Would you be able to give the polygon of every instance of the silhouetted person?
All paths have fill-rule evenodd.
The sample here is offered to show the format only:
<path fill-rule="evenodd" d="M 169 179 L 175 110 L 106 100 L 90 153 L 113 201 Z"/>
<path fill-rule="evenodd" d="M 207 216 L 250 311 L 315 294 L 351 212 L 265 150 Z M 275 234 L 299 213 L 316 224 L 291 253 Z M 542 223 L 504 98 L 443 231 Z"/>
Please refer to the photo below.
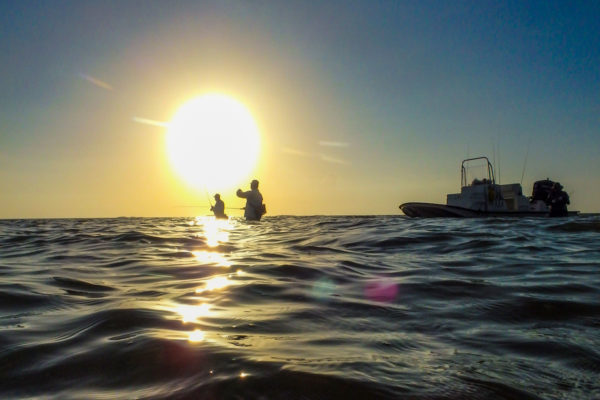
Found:
<path fill-rule="evenodd" d="M 548 197 L 548 203 L 550 207 L 550 217 L 563 217 L 568 215 L 567 206 L 570 202 L 568 194 L 562 190 L 562 185 L 557 182 L 553 185 Z"/>
<path fill-rule="evenodd" d="M 239 197 L 246 199 L 245 211 L 244 215 L 247 221 L 259 221 L 264 213 L 266 213 L 266 209 L 263 203 L 263 198 L 262 194 L 258 190 L 259 183 L 257 180 L 253 180 L 250 185 L 251 190 L 244 192 L 240 189 L 237 190 L 236 195 Z"/>
<path fill-rule="evenodd" d="M 215 202 L 215 204 L 216 205 L 212 206 L 210 210 L 214 212 L 215 217 L 218 219 L 227 219 L 228 217 L 224 212 L 225 205 L 224 204 L 220 197 L 220 194 L 215 194 L 214 196 Z"/>

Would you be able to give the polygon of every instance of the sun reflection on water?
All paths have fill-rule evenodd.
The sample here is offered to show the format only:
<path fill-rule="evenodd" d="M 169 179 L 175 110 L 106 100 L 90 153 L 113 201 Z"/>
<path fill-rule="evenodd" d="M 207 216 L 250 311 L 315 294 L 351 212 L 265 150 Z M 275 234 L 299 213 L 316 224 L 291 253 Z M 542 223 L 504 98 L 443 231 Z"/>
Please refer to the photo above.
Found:
<path fill-rule="evenodd" d="M 201 293 L 207 291 L 211 291 L 220 289 L 229 286 L 231 283 L 227 277 L 223 276 L 217 276 L 210 279 L 206 282 L 205 287 L 196 289 L 196 293 Z"/>
<path fill-rule="evenodd" d="M 192 251 L 192 253 L 198 262 L 205 264 L 215 264 L 222 267 L 229 267 L 233 264 L 223 255 L 221 253 L 201 250 L 198 251 Z"/>
<path fill-rule="evenodd" d="M 187 323 L 198 323 L 199 318 L 208 316 L 210 311 L 210 306 L 204 303 L 198 306 L 190 305 L 181 305 L 175 308 L 175 311 L 180 315 L 182 322 Z"/>
<path fill-rule="evenodd" d="M 189 333 L 189 335 L 188 340 L 191 342 L 199 342 L 204 340 L 205 334 L 203 331 L 197 329 L 192 332 Z"/>
<path fill-rule="evenodd" d="M 230 220 L 218 220 L 211 216 L 199 216 L 188 222 L 189 226 L 198 227 L 202 229 L 196 236 L 205 238 L 207 246 L 215 249 L 205 250 L 195 250 L 191 252 L 199 264 L 198 268 L 209 266 L 214 266 L 228 268 L 232 266 L 232 264 L 225 255 L 220 253 L 216 247 L 229 241 L 229 233 L 234 227 L 234 221 Z M 191 305 L 187 304 L 170 307 L 170 310 L 176 314 L 178 319 L 184 324 L 200 324 L 203 317 L 207 317 L 211 312 L 211 307 L 208 303 L 204 303 L 197 305 Z M 244 272 L 238 269 L 235 273 L 232 271 L 228 274 L 214 276 L 204 281 L 204 286 L 196 289 L 194 293 L 201 293 L 215 291 L 222 289 L 232 284 L 229 278 L 242 275 Z M 187 338 L 189 342 L 200 342 L 205 341 L 205 332 L 199 329 L 195 329 L 187 333 Z"/>
<path fill-rule="evenodd" d="M 229 241 L 229 232 L 233 227 L 233 221 L 229 219 L 217 219 L 212 216 L 198 216 L 192 221 L 190 221 L 190 225 L 202 226 L 203 230 L 202 235 L 204 236 L 209 247 L 215 247 L 222 243 Z"/>

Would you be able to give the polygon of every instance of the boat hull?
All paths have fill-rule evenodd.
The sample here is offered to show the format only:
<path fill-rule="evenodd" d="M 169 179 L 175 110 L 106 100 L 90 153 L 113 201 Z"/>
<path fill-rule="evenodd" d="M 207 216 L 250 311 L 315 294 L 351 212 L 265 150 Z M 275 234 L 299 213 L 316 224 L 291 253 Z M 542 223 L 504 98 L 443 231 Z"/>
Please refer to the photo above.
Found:
<path fill-rule="evenodd" d="M 403 213 L 409 217 L 418 218 L 434 218 L 438 217 L 463 218 L 486 217 L 547 217 L 548 213 L 544 211 L 537 212 L 533 211 L 483 211 L 467 209 L 461 207 L 430 203 L 410 202 L 412 203 L 405 203 L 399 206 Z M 577 215 L 578 211 L 572 211 L 567 214 L 571 216 Z"/>

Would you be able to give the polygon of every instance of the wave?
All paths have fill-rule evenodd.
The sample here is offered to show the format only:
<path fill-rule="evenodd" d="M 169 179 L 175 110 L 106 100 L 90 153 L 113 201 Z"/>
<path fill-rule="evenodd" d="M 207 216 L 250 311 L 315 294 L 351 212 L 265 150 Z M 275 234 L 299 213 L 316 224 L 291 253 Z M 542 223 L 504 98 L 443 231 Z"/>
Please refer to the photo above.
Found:
<path fill-rule="evenodd" d="M 281 398 L 304 399 L 368 398 L 395 399 L 546 399 L 598 397 L 600 314 L 597 236 L 600 215 L 559 219 L 409 219 L 397 216 L 307 217 L 277 216 L 252 225 L 234 218 L 219 228 L 200 218 L 145 218 L 0 221 L 0 373 L 2 398 L 135 398 L 148 399 Z"/>

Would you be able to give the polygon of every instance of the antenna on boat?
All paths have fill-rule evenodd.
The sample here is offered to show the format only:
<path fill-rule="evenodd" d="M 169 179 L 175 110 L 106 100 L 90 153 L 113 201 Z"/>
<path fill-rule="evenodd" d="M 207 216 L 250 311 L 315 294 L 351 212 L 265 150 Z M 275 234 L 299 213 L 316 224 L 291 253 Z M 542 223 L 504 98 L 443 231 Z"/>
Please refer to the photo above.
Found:
<path fill-rule="evenodd" d="M 493 139 L 492 142 L 492 158 L 493 158 L 492 162 L 494 171 L 497 172 L 496 165 L 495 143 Z"/>
<path fill-rule="evenodd" d="M 500 156 L 500 152 L 499 139 L 498 142 L 496 149 L 497 153 L 497 162 L 498 166 L 497 170 L 498 174 L 498 184 L 501 184 L 501 174 L 500 167 L 501 169 Z"/>
<path fill-rule="evenodd" d="M 526 167 L 527 160 L 530 146 L 531 140 L 531 135 L 529 138 L 527 147 L 526 152 L 523 169 L 522 171 L 522 175 L 520 184 L 522 185 L 522 182 L 523 180 Z"/>

